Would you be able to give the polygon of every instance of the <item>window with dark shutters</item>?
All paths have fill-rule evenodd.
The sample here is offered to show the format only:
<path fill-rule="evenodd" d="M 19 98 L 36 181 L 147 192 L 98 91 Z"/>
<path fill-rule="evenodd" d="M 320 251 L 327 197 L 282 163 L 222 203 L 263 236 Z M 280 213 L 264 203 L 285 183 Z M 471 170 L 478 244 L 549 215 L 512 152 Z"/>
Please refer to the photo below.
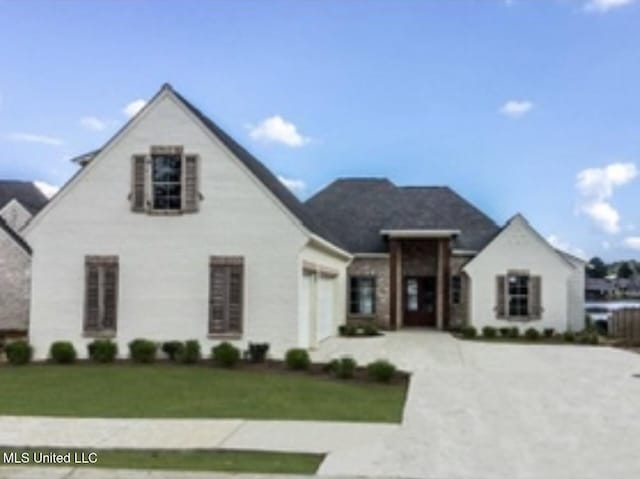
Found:
<path fill-rule="evenodd" d="M 118 258 L 114 256 L 86 256 L 85 261 L 85 305 L 84 332 L 88 334 L 115 333 L 117 328 L 118 284 L 119 273 Z"/>
<path fill-rule="evenodd" d="M 530 279 L 529 311 L 531 319 L 537 319 L 541 318 L 543 310 L 542 305 L 541 276 L 531 276 Z"/>
<path fill-rule="evenodd" d="M 198 155 L 184 153 L 184 148 L 179 145 L 159 146 L 155 145 L 150 148 L 149 154 L 134 155 L 132 159 L 131 190 L 130 197 L 131 211 L 136 212 L 154 214 L 170 214 L 193 213 L 198 211 L 201 198 L 199 190 L 199 159 Z"/>
<path fill-rule="evenodd" d="M 242 334 L 243 325 L 244 258 L 235 256 L 212 256 L 210 260 L 209 269 L 209 334 L 215 335 L 220 334 Z"/>
<path fill-rule="evenodd" d="M 496 304 L 495 308 L 497 318 L 502 318 L 506 317 L 506 294 L 505 290 L 506 276 L 500 275 L 496 277 Z"/>

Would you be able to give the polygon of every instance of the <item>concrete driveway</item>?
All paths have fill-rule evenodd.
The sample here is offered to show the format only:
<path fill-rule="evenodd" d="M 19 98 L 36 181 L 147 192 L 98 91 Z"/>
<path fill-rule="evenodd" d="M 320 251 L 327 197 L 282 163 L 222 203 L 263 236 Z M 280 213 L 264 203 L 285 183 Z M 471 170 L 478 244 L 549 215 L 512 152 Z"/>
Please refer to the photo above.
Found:
<path fill-rule="evenodd" d="M 325 341 L 315 355 L 318 360 L 349 354 L 362 363 L 378 358 L 387 358 L 413 373 L 402 426 L 397 432 L 380 439 L 363 437 L 361 445 L 331 453 L 321 467 L 320 474 L 336 476 L 392 476 L 446 479 L 521 478 L 560 479 L 614 478 L 619 479 L 640 477 L 640 376 L 640 355 L 604 347 L 491 344 L 456 340 L 446 333 L 418 331 L 402 331 L 375 338 L 337 338 Z"/>

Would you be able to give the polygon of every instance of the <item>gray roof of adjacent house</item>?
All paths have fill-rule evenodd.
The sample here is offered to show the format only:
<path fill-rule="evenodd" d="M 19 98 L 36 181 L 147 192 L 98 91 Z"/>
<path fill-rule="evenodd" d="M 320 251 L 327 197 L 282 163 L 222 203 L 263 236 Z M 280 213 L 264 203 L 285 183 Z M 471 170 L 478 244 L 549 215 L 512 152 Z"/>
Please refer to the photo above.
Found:
<path fill-rule="evenodd" d="M 48 200 L 44 194 L 31 182 L 11 180 L 0 180 L 0 210 L 13 199 L 18 200 L 32 215 L 36 213 L 45 206 Z"/>
<path fill-rule="evenodd" d="M 611 291 L 615 288 L 613 282 L 607 279 L 603 278 L 586 278 L 585 283 L 585 290 L 604 291 Z"/>
<path fill-rule="evenodd" d="M 305 204 L 310 212 L 327 229 L 342 242 L 349 251 L 358 253 L 385 252 L 388 248 L 381 230 L 459 230 L 460 234 L 456 236 L 454 244 L 455 249 L 479 251 L 498 233 L 499 229 L 495 222 L 450 188 L 441 186 L 429 187 L 398 187 L 386 178 L 344 178 L 335 181 L 309 199 Z"/>
<path fill-rule="evenodd" d="M 16 232 L 6 223 L 2 217 L 0 217 L 0 230 L 4 231 L 6 234 L 14 240 L 16 244 L 29 254 L 33 253 L 32 252 L 31 248 L 21 236 Z"/>

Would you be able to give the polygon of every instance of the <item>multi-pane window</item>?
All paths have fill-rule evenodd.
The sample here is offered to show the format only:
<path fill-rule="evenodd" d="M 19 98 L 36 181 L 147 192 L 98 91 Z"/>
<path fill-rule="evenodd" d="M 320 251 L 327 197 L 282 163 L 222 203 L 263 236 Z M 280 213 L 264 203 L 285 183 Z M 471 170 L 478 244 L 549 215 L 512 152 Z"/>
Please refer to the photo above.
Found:
<path fill-rule="evenodd" d="M 371 315 L 375 314 L 376 306 L 375 295 L 376 297 L 376 286 L 375 277 L 369 276 L 355 276 L 350 278 L 350 313 L 360 315 Z"/>
<path fill-rule="evenodd" d="M 182 207 L 182 159 L 181 155 L 171 154 L 160 154 L 158 155 L 152 155 L 152 198 L 154 210 L 180 210 Z"/>
<path fill-rule="evenodd" d="M 525 317 L 529 316 L 529 275 L 509 274 L 507 278 L 508 310 L 509 317 Z"/>
<path fill-rule="evenodd" d="M 456 305 L 461 303 L 462 291 L 462 285 L 461 276 L 457 275 L 451 276 L 451 303 Z"/>
<path fill-rule="evenodd" d="M 85 261 L 85 302 L 84 331 L 89 334 L 102 333 L 115 333 L 117 324 L 118 282 L 119 277 L 118 256 L 86 256 Z"/>

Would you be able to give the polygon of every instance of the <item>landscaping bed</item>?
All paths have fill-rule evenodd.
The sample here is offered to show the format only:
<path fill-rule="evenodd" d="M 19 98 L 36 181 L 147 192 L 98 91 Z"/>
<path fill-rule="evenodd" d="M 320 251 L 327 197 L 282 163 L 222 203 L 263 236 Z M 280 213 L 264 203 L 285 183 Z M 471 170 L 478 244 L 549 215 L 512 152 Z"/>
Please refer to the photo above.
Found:
<path fill-rule="evenodd" d="M 312 454 L 264 452 L 242 451 L 224 451 L 190 450 L 184 451 L 160 450 L 97 450 L 63 449 L 43 449 L 3 448 L 3 453 L 17 452 L 19 458 L 21 453 L 28 452 L 32 458 L 37 457 L 40 452 L 47 454 L 51 453 L 74 456 L 87 458 L 89 453 L 96 453 L 96 464 L 40 464 L 46 466 L 52 465 L 128 469 L 191 471 L 216 471 L 245 473 L 315 474 L 323 459 L 324 455 Z M 30 465 L 40 465 L 31 461 Z"/>
<path fill-rule="evenodd" d="M 527 328 L 522 331 L 516 327 L 506 327 L 496 328 L 488 326 L 482 328 L 479 332 L 474 326 L 465 326 L 451 333 L 459 339 L 493 342 L 520 343 L 531 344 L 566 344 L 593 345 L 603 344 L 602 339 L 595 329 L 591 328 L 580 332 L 558 332 L 551 328 L 539 330 L 532 327 Z"/>

